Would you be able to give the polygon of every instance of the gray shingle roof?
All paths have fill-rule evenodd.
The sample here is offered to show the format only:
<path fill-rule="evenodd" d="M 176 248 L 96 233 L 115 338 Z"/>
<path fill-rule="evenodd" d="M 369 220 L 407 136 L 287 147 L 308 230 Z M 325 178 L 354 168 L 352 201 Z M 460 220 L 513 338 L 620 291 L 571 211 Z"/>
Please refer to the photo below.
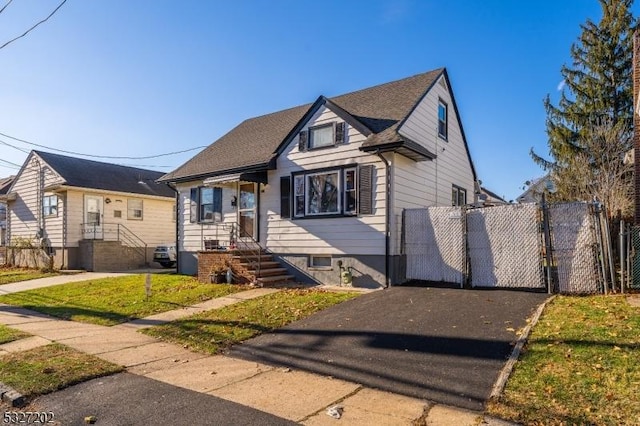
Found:
<path fill-rule="evenodd" d="M 0 195 L 3 195 L 7 193 L 9 188 L 10 188 L 15 178 L 16 177 L 12 175 L 4 178 L 0 178 Z"/>
<path fill-rule="evenodd" d="M 274 159 L 278 148 L 314 104 L 306 104 L 289 109 L 246 120 L 181 166 L 162 177 L 160 181 L 172 181 L 203 177 L 250 167 L 264 166 Z M 376 146 L 401 141 L 397 129 L 445 69 L 441 68 L 429 72 L 334 97 L 327 98 L 333 103 L 344 110 L 372 132 L 364 146 Z"/>
<path fill-rule="evenodd" d="M 33 151 L 50 166 L 66 181 L 66 185 L 83 188 L 96 189 L 175 198 L 175 192 L 166 184 L 155 182 L 164 174 L 160 172 L 137 168 L 72 157 L 40 151 Z"/>

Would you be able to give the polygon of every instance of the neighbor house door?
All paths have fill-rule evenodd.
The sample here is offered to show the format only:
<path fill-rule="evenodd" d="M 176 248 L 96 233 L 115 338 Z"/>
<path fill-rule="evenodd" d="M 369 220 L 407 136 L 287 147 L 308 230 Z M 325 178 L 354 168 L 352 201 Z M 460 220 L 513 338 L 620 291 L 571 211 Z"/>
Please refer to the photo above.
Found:
<path fill-rule="evenodd" d="M 83 239 L 103 239 L 103 197 L 101 196 L 85 195 L 85 205 L 84 212 L 85 210 L 83 229 Z"/>
<path fill-rule="evenodd" d="M 254 183 L 239 183 L 238 210 L 239 236 L 241 238 L 252 238 L 257 240 L 257 223 L 256 219 L 257 195 L 256 191 L 258 186 Z"/>

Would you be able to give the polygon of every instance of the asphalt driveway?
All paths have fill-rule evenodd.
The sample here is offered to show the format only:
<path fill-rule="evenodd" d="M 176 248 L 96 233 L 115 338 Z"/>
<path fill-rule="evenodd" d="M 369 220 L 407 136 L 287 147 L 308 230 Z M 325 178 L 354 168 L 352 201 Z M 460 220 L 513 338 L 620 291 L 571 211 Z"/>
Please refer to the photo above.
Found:
<path fill-rule="evenodd" d="M 363 385 L 436 402 L 481 411 L 508 356 L 517 337 L 515 331 L 526 326 L 526 320 L 548 296 L 548 294 L 501 290 L 466 290 L 446 288 L 401 286 L 364 295 L 326 310 L 271 333 L 259 336 L 231 349 L 229 355 L 244 359 L 309 371 L 359 383 Z"/>

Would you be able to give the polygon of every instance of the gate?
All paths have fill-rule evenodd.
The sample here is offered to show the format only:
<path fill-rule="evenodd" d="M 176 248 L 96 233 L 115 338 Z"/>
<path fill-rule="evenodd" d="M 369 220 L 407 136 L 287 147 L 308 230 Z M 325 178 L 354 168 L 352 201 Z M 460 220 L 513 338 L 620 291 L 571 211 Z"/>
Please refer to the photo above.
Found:
<path fill-rule="evenodd" d="M 474 209 L 467 212 L 469 256 L 471 271 L 471 286 L 478 287 L 532 288 L 539 289 L 546 288 L 542 267 L 542 243 L 540 229 L 539 210 L 536 204 L 518 204 Z"/>
<path fill-rule="evenodd" d="M 551 280 L 551 291 L 569 294 L 597 293 L 603 290 L 602 282 L 604 277 L 606 287 L 607 268 L 600 264 L 607 255 L 603 248 L 603 240 L 597 232 L 607 225 L 592 204 L 578 202 L 548 205 L 545 216 L 537 203 L 517 204 L 471 209 L 456 207 L 434 207 L 422 209 L 409 209 L 404 211 L 404 251 L 407 262 L 407 279 L 454 283 L 462 286 L 466 283 L 473 287 L 548 289 L 547 281 Z M 550 256 L 544 255 L 550 247 Z M 549 238 L 545 240 L 545 228 Z"/>

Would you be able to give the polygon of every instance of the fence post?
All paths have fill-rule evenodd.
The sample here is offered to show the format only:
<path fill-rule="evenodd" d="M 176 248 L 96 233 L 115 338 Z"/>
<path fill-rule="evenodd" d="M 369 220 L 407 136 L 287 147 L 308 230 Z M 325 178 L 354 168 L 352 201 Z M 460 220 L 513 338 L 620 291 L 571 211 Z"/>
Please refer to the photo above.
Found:
<path fill-rule="evenodd" d="M 607 276 L 607 270 L 605 260 L 605 254 L 603 238 L 603 234 L 602 225 L 600 219 L 600 210 L 595 202 L 591 204 L 593 208 L 595 215 L 595 222 L 597 238 L 598 248 L 598 253 L 600 266 L 600 270 L 604 283 L 604 294 L 607 295 L 609 291 L 609 286 Z"/>
<path fill-rule="evenodd" d="M 543 192 L 542 197 L 542 217 L 543 227 L 545 246 L 545 251 L 546 273 L 548 292 L 550 294 L 554 292 L 555 286 L 553 281 L 552 266 L 553 257 L 552 256 L 552 249 L 550 227 L 550 221 L 548 207 L 545 194 Z"/>
<path fill-rule="evenodd" d="M 616 282 L 614 260 L 612 242 L 607 211 L 606 206 L 602 206 L 604 226 L 603 225 L 606 242 L 606 248 L 609 265 L 609 269 L 611 281 L 611 285 L 612 291 L 616 292 Z"/>
<path fill-rule="evenodd" d="M 625 278 L 625 223 L 623 219 L 620 220 L 619 241 L 619 249 L 620 271 L 620 285 L 621 293 L 624 294 Z"/>

